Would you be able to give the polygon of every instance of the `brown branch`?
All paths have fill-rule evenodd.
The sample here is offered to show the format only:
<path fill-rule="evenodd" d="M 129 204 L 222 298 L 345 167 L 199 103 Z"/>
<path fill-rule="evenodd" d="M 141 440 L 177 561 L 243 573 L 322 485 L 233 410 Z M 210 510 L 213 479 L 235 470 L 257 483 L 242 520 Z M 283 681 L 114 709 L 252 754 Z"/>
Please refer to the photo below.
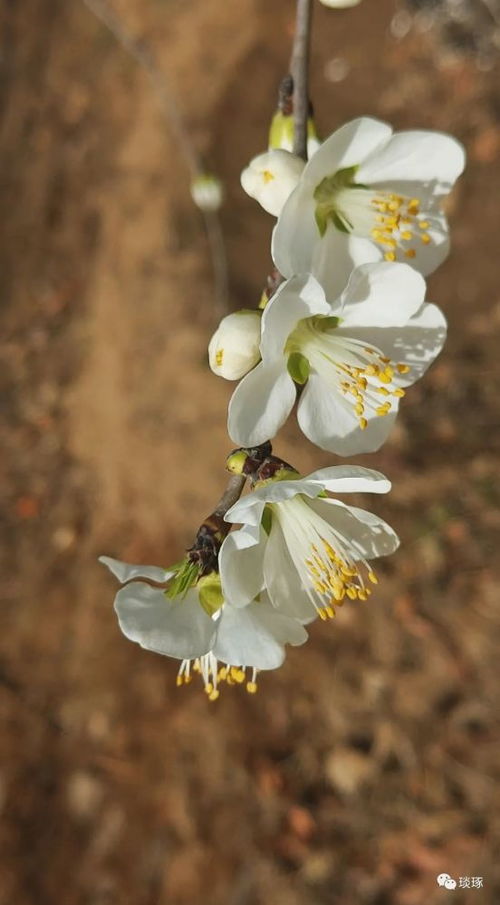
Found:
<path fill-rule="evenodd" d="M 307 161 L 307 129 L 309 110 L 309 58 L 312 15 L 312 0 L 297 0 L 296 27 L 290 67 L 294 85 L 293 103 L 294 119 L 294 153 Z"/>

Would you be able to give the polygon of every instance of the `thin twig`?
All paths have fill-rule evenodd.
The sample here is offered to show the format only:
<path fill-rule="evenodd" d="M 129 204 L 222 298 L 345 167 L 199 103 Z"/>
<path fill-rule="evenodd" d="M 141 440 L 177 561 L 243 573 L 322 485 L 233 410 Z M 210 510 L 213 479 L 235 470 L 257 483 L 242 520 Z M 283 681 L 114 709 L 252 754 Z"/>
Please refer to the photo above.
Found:
<path fill-rule="evenodd" d="M 147 74 L 177 143 L 190 174 L 191 181 L 204 174 L 204 168 L 187 131 L 178 105 L 164 75 L 159 68 L 150 52 L 141 41 L 133 37 L 124 27 L 117 15 L 110 10 L 105 0 L 83 0 L 84 4 L 113 35 L 123 48 Z M 201 211 L 209 244 L 214 276 L 215 292 L 215 312 L 217 320 L 228 311 L 228 287 L 227 260 L 222 229 L 217 211 Z"/>
<path fill-rule="evenodd" d="M 233 504 L 234 505 L 240 497 L 247 478 L 243 475 L 232 475 L 229 480 L 225 490 L 214 511 L 214 515 L 224 517 Z"/>
<path fill-rule="evenodd" d="M 309 109 L 309 61 L 310 39 L 312 16 L 312 0 L 297 0 L 296 27 L 290 67 L 294 85 L 293 104 L 294 126 L 294 153 L 307 161 L 307 129 Z"/>

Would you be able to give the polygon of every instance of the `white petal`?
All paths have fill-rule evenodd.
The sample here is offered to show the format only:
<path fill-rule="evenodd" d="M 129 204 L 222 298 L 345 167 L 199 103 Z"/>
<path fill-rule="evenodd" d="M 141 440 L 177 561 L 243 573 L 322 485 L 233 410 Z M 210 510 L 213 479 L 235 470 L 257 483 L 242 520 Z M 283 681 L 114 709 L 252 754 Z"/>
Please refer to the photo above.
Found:
<path fill-rule="evenodd" d="M 281 613 L 307 623 L 316 617 L 316 610 L 302 584 L 300 576 L 292 560 L 284 540 L 281 529 L 274 519 L 271 530 L 265 550 L 264 563 L 264 576 L 267 589 L 273 606 Z"/>
<path fill-rule="evenodd" d="M 288 416 L 295 402 L 296 392 L 295 386 L 286 369 L 286 361 L 282 359 L 269 365 L 262 362 L 241 381 L 230 400 L 228 412 L 228 433 L 233 441 L 242 446 L 255 446 L 273 438 Z"/>
<path fill-rule="evenodd" d="M 307 476 L 307 480 L 320 485 L 322 489 L 335 493 L 387 493 L 391 488 L 391 482 L 380 472 L 359 466 L 344 465 L 327 467 L 316 471 Z"/>
<path fill-rule="evenodd" d="M 313 191 L 324 178 L 335 174 L 338 170 L 360 165 L 367 158 L 375 152 L 383 149 L 392 136 L 392 128 L 387 124 L 375 119 L 367 117 L 361 117 L 346 124 L 335 132 L 323 143 L 314 156 L 307 164 L 302 176 L 302 181 L 312 187 Z"/>
<path fill-rule="evenodd" d="M 241 529 L 230 533 L 223 542 L 219 555 L 219 566 L 223 595 L 228 604 L 238 608 L 246 605 L 256 598 L 264 587 L 263 566 L 264 543 L 259 543 L 260 539 L 265 542 L 266 535 L 262 530 L 262 539 L 259 531 L 253 534 Z"/>
<path fill-rule="evenodd" d="M 321 3 L 327 7 L 332 8 L 350 8 L 355 6 L 359 4 L 362 0 L 320 0 Z"/>
<path fill-rule="evenodd" d="M 397 181 L 416 186 L 420 182 L 430 184 L 437 195 L 447 193 L 463 170 L 465 163 L 465 154 L 463 146 L 452 137 L 443 133 L 428 131 L 408 131 L 394 134 L 383 148 L 374 151 L 361 165 L 355 177 L 361 183 L 373 185 Z M 406 194 L 413 194 L 407 189 Z M 416 190 L 414 194 L 419 197 Z"/>
<path fill-rule="evenodd" d="M 367 327 L 372 325 L 378 327 L 403 325 L 420 308 L 425 298 L 426 284 L 422 276 L 407 264 L 382 262 L 374 264 L 366 264 L 357 268 L 352 274 L 347 287 L 342 297 L 342 306 L 341 310 L 342 324 L 339 332 L 349 336 L 351 325 Z"/>
<path fill-rule="evenodd" d="M 228 664 L 255 668 L 260 670 L 275 669 L 281 665 L 285 657 L 284 644 L 301 645 L 307 640 L 307 632 L 299 622 L 278 613 L 267 603 L 255 602 L 241 609 L 234 609 L 227 605 L 223 609 L 213 653 L 216 658 Z"/>
<path fill-rule="evenodd" d="M 244 524 L 248 526 L 260 525 L 264 507 L 267 502 L 282 502 L 292 498 L 298 494 L 303 494 L 314 497 L 318 492 L 317 485 L 306 477 L 300 479 L 271 482 L 254 490 L 231 507 L 224 517 L 227 522 Z"/>
<path fill-rule="evenodd" d="M 295 273 L 312 273 L 324 290 L 327 301 L 332 305 L 345 288 L 352 270 L 359 265 L 371 262 L 376 262 L 382 260 L 382 252 L 372 240 L 343 233 L 329 222 L 325 235 L 321 237 L 314 218 L 315 206 L 311 200 L 312 196 L 305 186 L 299 185 L 285 207 L 273 233 L 272 242 L 272 257 L 277 268 L 285 277 L 290 277 Z"/>
<path fill-rule="evenodd" d="M 435 359 L 443 347 L 446 338 L 447 328 L 446 320 L 442 312 L 436 305 L 425 303 L 416 314 L 404 326 L 392 328 L 388 327 L 377 329 L 376 327 L 362 328 L 349 327 L 349 336 L 363 342 L 373 344 L 383 352 L 385 356 L 395 362 L 408 365 L 411 370 L 406 374 L 397 376 L 397 383 L 401 386 L 411 385 L 422 376 Z"/>
<path fill-rule="evenodd" d="M 241 173 L 241 184 L 243 188 L 249 195 L 257 200 L 267 212 L 275 216 L 279 215 L 284 204 L 297 184 L 304 168 L 304 160 L 285 150 L 273 149 L 254 158 L 246 169 Z"/>
<path fill-rule="evenodd" d="M 129 639 L 138 643 L 146 649 L 180 659 L 191 659 L 201 656 L 210 650 L 215 639 L 215 624 L 199 604 L 197 591 L 192 590 L 182 599 L 169 600 L 161 591 L 139 582 L 134 582 L 121 589 L 115 597 L 115 607 L 121 630 Z"/>
<path fill-rule="evenodd" d="M 172 571 L 168 572 L 161 568 L 156 566 L 134 565 L 130 564 L 105 556 L 100 556 L 99 561 L 107 567 L 118 580 L 121 584 L 136 578 L 147 578 L 154 581 L 160 582 L 164 582 L 174 574 Z"/>
<path fill-rule="evenodd" d="M 276 267 L 284 277 L 289 278 L 296 274 L 312 272 L 312 257 L 315 246 L 321 238 L 318 229 L 315 219 L 315 203 L 310 187 L 301 182 L 290 196 L 281 213 L 272 235 L 271 252 Z"/>
<path fill-rule="evenodd" d="M 370 512 L 356 507 L 347 506 L 337 500 L 317 499 L 308 504 L 337 531 L 345 537 L 350 548 L 356 548 L 357 558 L 368 560 L 393 553 L 399 547 L 399 538 L 392 528 L 384 521 Z"/>
<path fill-rule="evenodd" d="M 315 445 L 341 456 L 348 456 L 377 450 L 387 438 L 396 417 L 396 410 L 383 417 L 377 416 L 369 417 L 369 411 L 365 413 L 369 424 L 365 430 L 361 430 L 354 407 L 344 401 L 340 394 L 330 389 L 318 375 L 311 374 L 299 403 L 297 418 L 302 431 Z M 393 404 L 398 404 L 396 399 Z"/>
<path fill-rule="evenodd" d="M 278 359 L 283 360 L 284 348 L 287 338 L 297 325 L 298 321 L 316 314 L 328 314 L 330 309 L 321 286 L 312 275 L 294 276 L 281 285 L 266 307 L 262 319 L 262 333 L 261 350 L 263 359 L 265 363 Z"/>

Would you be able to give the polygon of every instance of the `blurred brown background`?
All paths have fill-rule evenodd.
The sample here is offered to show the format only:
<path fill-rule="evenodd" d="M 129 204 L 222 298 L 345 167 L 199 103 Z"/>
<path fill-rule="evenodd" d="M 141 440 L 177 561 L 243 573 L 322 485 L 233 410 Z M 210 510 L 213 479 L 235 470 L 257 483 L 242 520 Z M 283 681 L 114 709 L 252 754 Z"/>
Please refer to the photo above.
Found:
<path fill-rule="evenodd" d="M 0 905 L 433 905 L 441 902 L 491 904 L 500 902 L 498 698 L 499 657 L 498 548 L 500 537 L 498 450 L 500 297 L 498 275 L 500 107 L 499 65 L 476 57 L 470 47 L 451 48 L 428 22 L 408 31 L 405 7 L 394 0 L 365 0 L 356 10 L 334 13 L 316 4 L 312 82 L 318 125 L 323 135 L 358 114 L 371 113 L 402 127 L 427 127 L 450 131 L 468 146 L 469 167 L 450 203 L 454 242 L 451 258 L 430 281 L 429 297 L 444 306 L 451 335 L 440 361 L 404 401 L 398 427 L 382 452 L 357 460 L 386 472 L 395 484 L 389 499 L 359 500 L 390 521 L 402 535 L 402 550 L 379 568 L 382 581 L 370 604 L 345 606 L 335 624 L 314 625 L 308 646 L 291 652 L 282 670 L 262 676 L 257 696 L 229 687 L 210 705 L 198 685 L 175 689 L 176 663 L 143 651 L 120 635 L 111 605 L 117 586 L 95 559 L 102 551 L 126 560 L 165 564 L 177 560 L 225 484 L 225 410 L 233 386 L 215 378 L 206 367 L 206 343 L 215 322 L 211 265 L 201 217 L 190 200 L 186 166 L 145 74 L 79 0 L 4 0 L 2 12 L 0 295 L 1 299 L 0 381 L 3 412 L 0 708 L 2 720 Z M 239 188 L 239 171 L 263 147 L 278 83 L 286 69 L 293 23 L 293 0 L 116 0 L 115 12 L 154 53 L 183 111 L 192 141 L 226 182 L 227 200 L 223 210 L 233 307 L 254 305 L 269 267 L 270 219 Z M 290 421 L 274 450 L 306 471 L 335 461 L 307 445 Z M 435 884 L 440 873 L 483 878 L 484 888 L 450 892 Z"/>

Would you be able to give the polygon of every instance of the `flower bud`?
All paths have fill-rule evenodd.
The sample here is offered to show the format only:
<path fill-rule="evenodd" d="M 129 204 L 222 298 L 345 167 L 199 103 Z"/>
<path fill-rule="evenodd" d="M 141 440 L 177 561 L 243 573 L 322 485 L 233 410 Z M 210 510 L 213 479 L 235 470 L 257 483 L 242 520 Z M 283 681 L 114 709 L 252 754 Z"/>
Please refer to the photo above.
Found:
<path fill-rule="evenodd" d="M 221 181 L 213 175 L 209 174 L 201 174 L 192 181 L 190 188 L 192 198 L 197 207 L 203 211 L 210 212 L 217 211 L 221 206 L 223 199 L 223 187 Z"/>
<path fill-rule="evenodd" d="M 246 169 L 241 173 L 241 184 L 243 188 L 249 195 L 257 200 L 266 211 L 274 216 L 278 217 L 281 212 L 283 206 L 300 179 L 305 163 L 302 159 L 285 150 L 273 149 L 254 158 Z"/>
<path fill-rule="evenodd" d="M 210 340 L 208 351 L 210 367 L 215 374 L 229 380 L 238 380 L 250 371 L 260 360 L 261 311 L 242 309 L 223 318 L 218 328 Z"/>
<path fill-rule="evenodd" d="M 319 0 L 322 4 L 330 8 L 344 8 L 353 7 L 359 4 L 362 0 Z"/>
<path fill-rule="evenodd" d="M 280 149 L 292 152 L 294 140 L 294 119 L 293 115 L 284 113 L 279 109 L 273 117 L 270 128 L 269 135 L 269 149 Z M 317 134 L 315 124 L 313 118 L 309 117 L 307 124 L 307 152 L 309 160 L 322 144 Z"/>

